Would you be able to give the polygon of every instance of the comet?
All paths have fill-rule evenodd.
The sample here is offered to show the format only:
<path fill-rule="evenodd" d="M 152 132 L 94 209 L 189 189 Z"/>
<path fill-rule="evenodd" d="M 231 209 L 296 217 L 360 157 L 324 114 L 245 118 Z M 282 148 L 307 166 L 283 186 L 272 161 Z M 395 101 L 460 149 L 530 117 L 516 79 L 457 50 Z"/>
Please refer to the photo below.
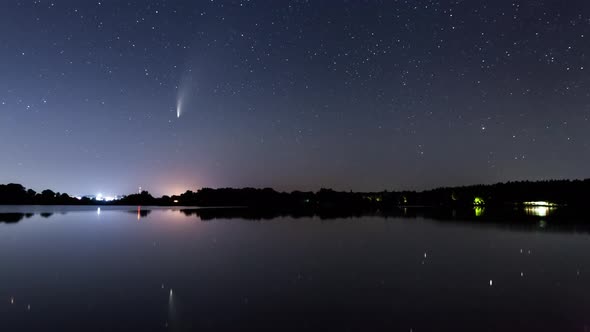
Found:
<path fill-rule="evenodd" d="M 192 79 L 189 74 L 185 74 L 181 79 L 179 84 L 177 88 L 176 109 L 176 115 L 179 119 L 184 113 L 187 103 L 189 103 L 192 92 Z"/>
<path fill-rule="evenodd" d="M 183 100 L 182 96 L 179 96 L 179 98 L 177 98 L 176 112 L 177 118 L 180 118 L 182 112 Z"/>
<path fill-rule="evenodd" d="M 177 118 L 180 118 L 183 112 L 183 109 L 186 102 L 185 98 L 186 92 L 186 87 L 182 83 L 178 90 L 177 98 L 176 103 L 176 112 Z"/>

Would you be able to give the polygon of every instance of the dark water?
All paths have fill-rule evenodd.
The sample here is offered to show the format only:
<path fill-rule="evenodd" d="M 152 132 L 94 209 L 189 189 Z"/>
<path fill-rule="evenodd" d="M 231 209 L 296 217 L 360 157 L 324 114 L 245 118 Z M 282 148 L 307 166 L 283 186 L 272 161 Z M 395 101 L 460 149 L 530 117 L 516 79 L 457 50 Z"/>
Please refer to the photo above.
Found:
<path fill-rule="evenodd" d="M 272 220 L 216 219 L 204 221 L 196 214 L 167 209 L 142 210 L 139 214 L 136 208 L 91 208 L 2 207 L 0 217 L 0 331 L 242 331 L 246 330 L 295 331 L 590 331 L 590 241 L 588 233 L 574 231 L 554 232 L 545 227 L 495 227 L 476 220 L 459 223 L 416 218 L 355 217 L 329 219 L 280 217 Z"/>

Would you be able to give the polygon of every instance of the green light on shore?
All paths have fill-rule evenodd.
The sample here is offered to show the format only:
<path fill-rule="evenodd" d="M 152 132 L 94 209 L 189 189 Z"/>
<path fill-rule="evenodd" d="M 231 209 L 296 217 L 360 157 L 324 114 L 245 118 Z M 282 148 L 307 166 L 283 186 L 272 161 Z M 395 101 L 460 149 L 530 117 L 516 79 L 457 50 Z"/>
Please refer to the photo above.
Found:
<path fill-rule="evenodd" d="M 476 218 L 477 217 L 479 217 L 483 216 L 485 209 L 485 207 L 481 206 L 474 206 L 474 210 Z"/>
<path fill-rule="evenodd" d="M 485 205 L 485 201 L 481 198 L 479 197 L 475 197 L 473 203 L 473 205 L 478 206 L 480 206 Z"/>

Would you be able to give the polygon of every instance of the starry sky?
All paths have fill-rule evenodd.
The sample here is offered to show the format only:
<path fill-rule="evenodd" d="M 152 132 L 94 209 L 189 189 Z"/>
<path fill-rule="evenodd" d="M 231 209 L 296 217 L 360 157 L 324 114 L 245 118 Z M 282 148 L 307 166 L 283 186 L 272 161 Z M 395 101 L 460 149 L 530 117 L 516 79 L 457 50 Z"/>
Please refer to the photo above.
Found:
<path fill-rule="evenodd" d="M 172 194 L 202 187 L 273 187 L 278 190 L 316 190 L 323 187 L 359 191 L 416 189 L 514 180 L 588 177 L 590 160 L 590 2 L 585 0 L 480 0 L 296 1 L 178 0 L 158 1 L 2 0 L 0 14 L 0 183 L 16 182 L 37 190 L 47 188 L 72 194 L 124 194 L 137 191 L 138 185 L 155 194 Z"/>

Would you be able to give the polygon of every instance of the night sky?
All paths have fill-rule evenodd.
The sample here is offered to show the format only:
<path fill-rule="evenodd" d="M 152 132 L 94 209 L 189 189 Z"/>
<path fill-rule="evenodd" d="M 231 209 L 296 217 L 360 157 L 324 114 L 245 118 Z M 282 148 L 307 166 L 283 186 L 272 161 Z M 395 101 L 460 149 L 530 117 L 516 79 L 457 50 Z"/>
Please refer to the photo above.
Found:
<path fill-rule="evenodd" d="M 0 15 L 0 183 L 16 182 L 37 190 L 48 188 L 72 194 L 127 194 L 141 186 L 155 194 L 171 194 L 202 187 L 273 187 L 278 190 L 316 190 L 323 187 L 361 191 L 415 189 L 527 179 L 582 178 L 590 176 L 590 0 L 346 1 L 162 1 L 1 0 Z"/>

